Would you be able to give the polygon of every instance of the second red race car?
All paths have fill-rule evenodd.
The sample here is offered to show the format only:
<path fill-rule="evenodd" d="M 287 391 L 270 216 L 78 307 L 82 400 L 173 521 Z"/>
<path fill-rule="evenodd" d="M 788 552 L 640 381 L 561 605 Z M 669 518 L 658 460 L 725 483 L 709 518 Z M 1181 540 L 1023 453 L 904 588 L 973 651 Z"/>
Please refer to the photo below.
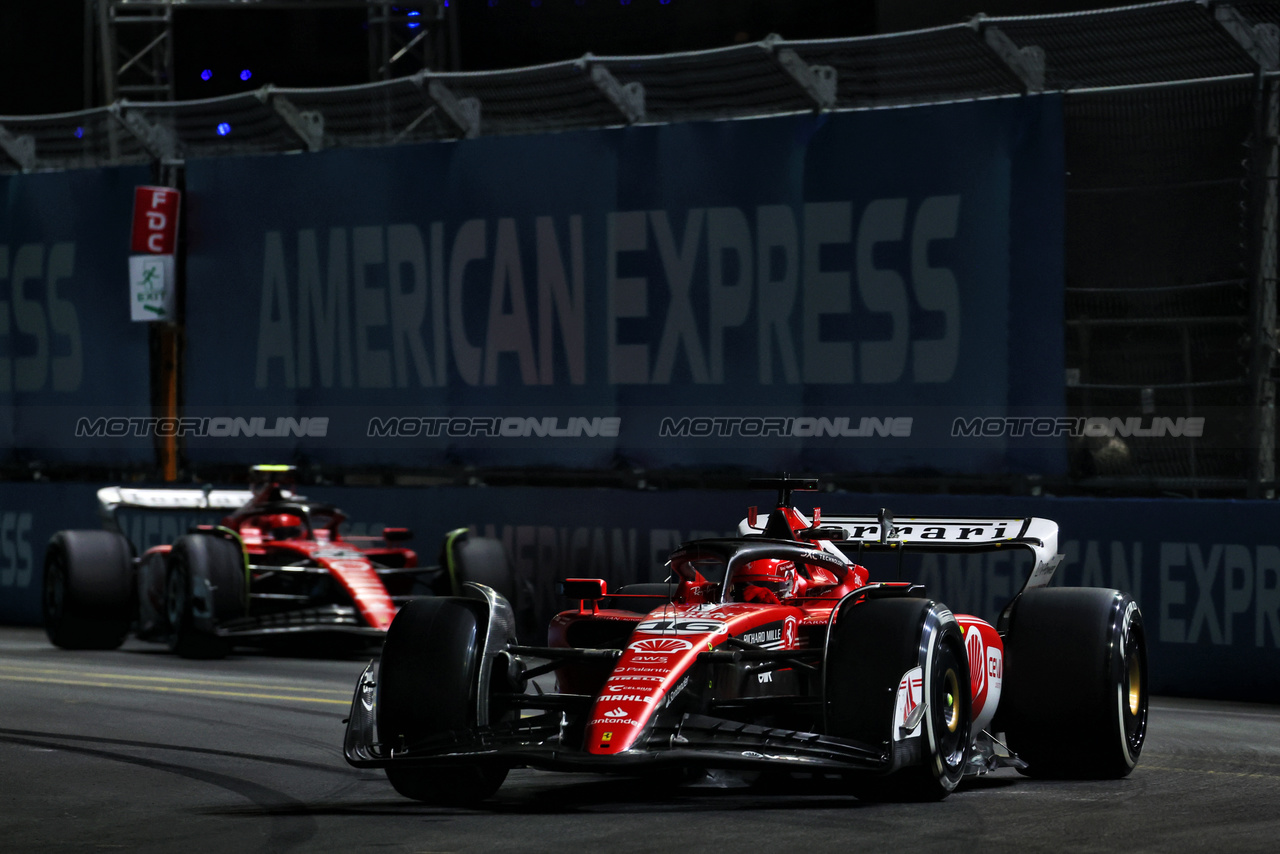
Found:
<path fill-rule="evenodd" d="M 884 510 L 878 516 L 806 517 L 790 505 L 792 490 L 816 488 L 814 481 L 786 477 L 763 483 L 779 491 L 778 505 L 763 519 L 751 510 L 736 537 L 688 542 L 669 556 L 666 583 L 630 585 L 611 594 L 598 579 L 567 580 L 562 590 L 580 604 L 553 617 L 546 646 L 524 646 L 515 639 L 511 606 L 493 589 L 469 584 L 464 595 L 409 603 L 392 623 L 379 665 L 367 668 L 355 690 L 345 743 L 345 758 L 356 767 L 381 767 L 400 794 L 430 803 L 476 803 L 495 793 L 512 767 L 636 774 L 658 769 L 739 769 L 844 779 L 863 798 L 938 799 L 951 793 L 964 777 L 1007 767 L 1043 777 L 1121 778 L 1133 769 L 1147 737 L 1146 647 L 1141 613 L 1131 596 L 1113 589 L 1048 587 L 1058 562 L 1056 523 L 1040 518 L 916 518 L 896 521 Z M 861 560 L 881 553 L 899 562 L 905 552 L 961 554 L 1001 549 L 1031 555 L 1026 582 L 994 623 L 952 611 L 909 581 L 871 582 Z M 555 688 L 547 692 L 538 677 L 555 673 Z"/>
<path fill-rule="evenodd" d="M 467 582 L 478 582 L 513 598 L 513 581 L 502 544 L 458 529 L 445 536 L 439 565 L 420 566 L 416 552 L 402 544 L 412 536 L 408 528 L 385 528 L 378 537 L 348 537 L 341 531 L 346 516 L 332 505 L 307 500 L 293 490 L 291 466 L 254 466 L 251 490 L 108 487 L 98 492 L 108 529 L 59 531 L 50 541 L 45 556 L 43 608 L 47 635 L 56 646 L 72 649 L 112 649 L 120 646 L 131 632 L 141 639 L 163 642 L 184 658 L 223 657 L 236 645 L 262 645 L 283 640 L 313 648 L 323 638 L 338 646 L 381 643 L 400 606 L 419 597 L 459 595 Z M 170 544 L 151 547 L 137 557 L 120 524 L 119 512 L 209 514 L 216 523 L 197 526 Z"/>

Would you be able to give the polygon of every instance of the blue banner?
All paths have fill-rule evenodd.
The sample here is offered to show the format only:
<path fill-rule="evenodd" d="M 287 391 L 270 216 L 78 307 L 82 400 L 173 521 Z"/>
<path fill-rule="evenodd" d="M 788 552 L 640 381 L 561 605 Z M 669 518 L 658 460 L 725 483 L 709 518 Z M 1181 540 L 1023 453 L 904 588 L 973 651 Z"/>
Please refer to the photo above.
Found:
<path fill-rule="evenodd" d="M 130 322 L 128 279 L 129 234 L 134 186 L 149 183 L 149 168 L 127 168 L 0 176 L 0 406 L 0 448 L 9 461 L 144 463 L 153 460 L 152 439 L 137 434 L 109 446 L 77 433 L 77 424 L 105 410 L 149 416 L 150 384 L 147 324 Z"/>
<path fill-rule="evenodd" d="M 42 622 L 43 561 L 47 542 L 59 530 L 74 528 L 101 528 L 101 520 L 98 514 L 94 488 L 76 484 L 9 484 L 0 484 L 0 624 L 38 624 Z"/>
<path fill-rule="evenodd" d="M 1045 517 L 1059 523 L 1061 561 L 1053 584 L 1113 588 L 1131 593 L 1142 608 L 1149 645 L 1151 689 L 1159 693 L 1280 703 L 1280 548 L 1274 540 L 1275 503 L 1264 501 L 1024 498 L 984 496 L 796 494 L 797 506 L 807 514 L 815 503 L 827 514 L 874 514 L 886 506 L 901 519 L 912 515 Z M 534 631 L 545 631 L 546 619 L 567 604 L 555 594 L 555 581 L 567 577 L 601 577 L 613 588 L 637 581 L 663 580 L 666 555 L 686 539 L 733 534 L 751 502 L 768 508 L 771 495 L 751 492 L 691 491 L 672 492 L 514 488 L 460 489 L 316 489 L 313 496 L 337 503 L 371 532 L 385 525 L 412 525 L 424 559 L 432 558 L 445 531 L 463 525 L 503 541 L 534 612 Z M 955 610 L 993 621 L 1021 586 L 1030 568 L 1030 556 L 1004 550 L 970 555 L 923 555 L 903 563 L 902 578 L 925 584 L 929 595 Z M 899 574 L 896 558 L 865 559 L 874 580 L 893 580 Z"/>
<path fill-rule="evenodd" d="M 1040 516 L 1059 523 L 1061 561 L 1054 584 L 1115 588 L 1131 593 L 1142 608 L 1149 643 L 1151 688 L 1158 693 L 1280 703 L 1280 548 L 1273 539 L 1275 503 L 1263 501 L 1021 498 L 985 496 L 796 494 L 797 506 L 807 514 L 816 503 L 826 515 L 874 513 L 886 506 L 901 519 L 911 515 Z M 639 491 L 538 488 L 394 488 L 313 487 L 302 490 L 312 499 L 335 503 L 348 514 L 347 535 L 379 535 L 386 526 L 410 526 L 421 564 L 434 564 L 445 533 L 462 526 L 503 541 L 519 582 L 519 601 L 527 640 L 539 643 L 550 615 L 568 606 L 555 592 L 556 581 L 568 577 L 603 577 L 611 589 L 638 581 L 663 580 L 665 557 L 683 541 L 733 533 L 751 503 L 767 507 L 773 495 L 747 491 Z M 39 623 L 44 545 L 57 529 L 98 527 L 96 487 L 78 485 L 0 484 L 0 622 Z M 962 556 L 926 555 L 903 563 L 902 578 L 925 584 L 929 595 L 957 611 L 992 620 L 1020 588 L 1030 567 L 1029 557 L 1003 550 Z M 172 542 L 192 525 L 218 521 L 208 513 L 130 511 L 119 521 L 137 551 Z M 879 581 L 898 576 L 897 561 L 865 561 Z"/>
<path fill-rule="evenodd" d="M 1062 415 L 1063 315 L 1062 242 L 1063 172 L 1061 100 L 1049 95 L 949 105 L 511 137 L 310 155 L 189 161 L 187 424 L 176 426 L 195 460 L 243 460 L 251 447 L 333 463 L 611 466 L 723 466 L 872 471 L 1063 471 L 1065 437 L 1023 448 L 1007 436 L 953 436 L 956 418 Z"/>

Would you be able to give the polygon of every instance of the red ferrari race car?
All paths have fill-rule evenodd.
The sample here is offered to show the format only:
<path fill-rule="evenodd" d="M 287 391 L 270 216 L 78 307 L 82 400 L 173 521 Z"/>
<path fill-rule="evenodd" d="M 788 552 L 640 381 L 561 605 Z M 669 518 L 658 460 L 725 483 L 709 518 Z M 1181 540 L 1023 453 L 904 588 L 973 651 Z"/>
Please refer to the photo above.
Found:
<path fill-rule="evenodd" d="M 401 605 L 421 596 L 460 594 L 467 582 L 478 582 L 512 597 L 512 578 L 501 542 L 469 536 L 465 528 L 446 535 L 440 566 L 419 566 L 415 551 L 398 544 L 412 537 L 408 528 L 385 528 L 380 537 L 343 537 L 341 527 L 346 518 L 335 506 L 309 501 L 292 490 L 292 466 L 254 466 L 252 490 L 105 488 L 97 493 L 109 530 L 71 530 L 55 533 L 47 547 L 44 565 L 43 609 L 47 635 L 56 646 L 69 649 L 115 649 L 131 631 L 140 639 L 164 642 L 181 657 L 210 658 L 226 655 L 234 645 L 304 639 L 312 647 L 319 640 L 380 644 Z M 177 511 L 223 519 L 217 524 L 198 525 L 172 543 L 150 548 L 137 558 L 120 525 L 120 511 Z"/>
<path fill-rule="evenodd" d="M 630 773 L 662 768 L 778 771 L 844 779 L 862 798 L 942 799 L 966 776 L 1009 766 L 1039 776 L 1113 778 L 1130 773 L 1145 741 L 1147 720 L 1146 653 L 1142 616 L 1133 598 L 1117 590 L 1047 586 L 1059 561 L 1056 523 L 1040 518 L 913 518 L 804 516 L 790 505 L 792 490 L 816 488 L 816 480 L 785 478 L 761 482 L 780 491 L 777 506 L 763 519 L 751 509 L 736 538 L 691 541 L 670 554 L 668 583 L 630 585 L 610 594 L 602 580 L 567 580 L 562 591 L 580 604 L 552 618 L 547 646 L 523 646 L 513 637 L 511 608 L 501 595 L 481 585 L 467 585 L 464 596 L 418 601 L 404 607 L 390 628 L 378 669 L 371 663 L 356 686 L 345 742 L 345 758 L 356 767 L 382 767 L 399 794 L 426 802 L 475 803 L 495 793 L 511 767 Z M 905 553 L 996 550 L 1028 551 L 1033 561 L 1025 583 L 994 624 L 953 612 L 907 581 L 870 582 L 861 561 L 883 554 L 900 563 Z M 555 673 L 555 691 L 542 691 L 534 677 Z"/>

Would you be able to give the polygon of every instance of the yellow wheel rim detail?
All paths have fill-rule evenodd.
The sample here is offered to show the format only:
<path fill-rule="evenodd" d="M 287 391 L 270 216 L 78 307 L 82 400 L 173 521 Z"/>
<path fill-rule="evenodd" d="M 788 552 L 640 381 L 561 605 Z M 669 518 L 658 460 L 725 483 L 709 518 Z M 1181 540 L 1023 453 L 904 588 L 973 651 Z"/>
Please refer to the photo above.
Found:
<path fill-rule="evenodd" d="M 1141 701 L 1141 666 L 1137 656 L 1130 656 L 1127 677 L 1128 685 L 1128 704 L 1130 714 L 1136 716 L 1139 712 Z"/>
<path fill-rule="evenodd" d="M 945 673 L 943 680 L 945 692 L 945 708 L 944 721 L 949 732 L 956 732 L 960 722 L 960 706 L 957 700 L 959 689 L 958 679 L 956 673 L 952 668 Z"/>

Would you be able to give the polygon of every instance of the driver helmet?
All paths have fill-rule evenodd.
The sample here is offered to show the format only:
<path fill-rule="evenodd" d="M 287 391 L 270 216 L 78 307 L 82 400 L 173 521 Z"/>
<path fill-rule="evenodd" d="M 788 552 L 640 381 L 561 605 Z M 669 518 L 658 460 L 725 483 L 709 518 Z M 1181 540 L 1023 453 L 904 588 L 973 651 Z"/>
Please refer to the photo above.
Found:
<path fill-rule="evenodd" d="M 273 539 L 285 539 L 300 535 L 303 524 L 302 519 L 297 515 L 286 513 L 278 513 L 261 517 L 260 526 L 270 532 Z"/>
<path fill-rule="evenodd" d="M 792 597 L 795 585 L 795 566 L 791 561 L 779 559 L 762 559 L 748 563 L 734 575 L 731 593 L 732 600 L 742 602 L 756 601 L 777 602 Z"/>

